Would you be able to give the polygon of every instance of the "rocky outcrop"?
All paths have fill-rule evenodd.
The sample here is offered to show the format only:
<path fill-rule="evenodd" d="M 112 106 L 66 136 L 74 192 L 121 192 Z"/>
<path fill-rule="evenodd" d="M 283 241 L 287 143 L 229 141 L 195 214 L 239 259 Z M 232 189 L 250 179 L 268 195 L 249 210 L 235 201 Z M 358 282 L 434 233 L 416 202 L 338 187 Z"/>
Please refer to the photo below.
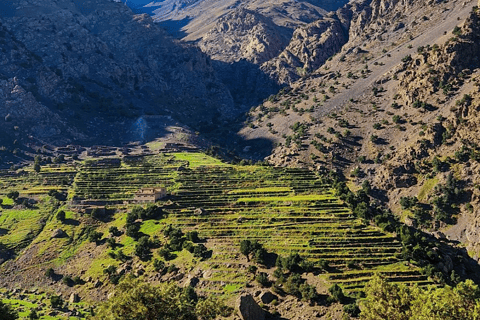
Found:
<path fill-rule="evenodd" d="M 236 62 L 243 59 L 256 64 L 260 64 L 277 56 L 283 49 L 287 45 L 291 35 L 290 31 L 277 25 L 270 19 L 256 12 L 242 8 L 237 8 L 217 21 L 213 27 L 198 43 L 199 47 L 214 60 L 220 60 L 226 62 Z"/>
<path fill-rule="evenodd" d="M 325 18 L 299 28 L 295 31 L 289 44 L 281 54 L 276 58 L 263 64 L 261 68 L 280 83 L 291 83 L 301 77 L 318 68 L 331 56 L 338 52 L 341 48 L 348 40 L 346 33 L 338 19 L 330 18 Z"/>
<path fill-rule="evenodd" d="M 243 294 L 237 299 L 237 303 L 236 305 L 240 316 L 242 320 L 264 320 L 266 315 L 264 310 L 257 304 L 252 295 L 248 294 Z"/>

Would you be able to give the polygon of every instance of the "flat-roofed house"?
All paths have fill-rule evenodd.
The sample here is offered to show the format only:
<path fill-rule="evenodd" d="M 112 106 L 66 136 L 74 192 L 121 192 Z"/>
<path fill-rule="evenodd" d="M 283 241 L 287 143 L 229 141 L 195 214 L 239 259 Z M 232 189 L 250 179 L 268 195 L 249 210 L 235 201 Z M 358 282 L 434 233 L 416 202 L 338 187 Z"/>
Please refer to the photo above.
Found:
<path fill-rule="evenodd" d="M 143 188 L 139 190 L 139 191 L 135 193 L 134 202 L 139 203 L 153 203 L 165 197 L 166 195 L 166 189 L 162 187 L 158 188 L 152 188 Z"/>

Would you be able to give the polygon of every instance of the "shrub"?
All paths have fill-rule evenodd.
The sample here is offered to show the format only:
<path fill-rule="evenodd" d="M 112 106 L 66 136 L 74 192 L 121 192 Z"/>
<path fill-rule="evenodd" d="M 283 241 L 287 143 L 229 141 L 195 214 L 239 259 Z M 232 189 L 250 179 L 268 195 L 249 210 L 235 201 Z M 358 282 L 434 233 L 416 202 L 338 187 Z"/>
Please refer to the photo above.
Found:
<path fill-rule="evenodd" d="M 91 230 L 89 233 L 88 238 L 90 242 L 93 242 L 98 243 L 102 237 L 103 235 L 103 234 L 94 230 Z"/>
<path fill-rule="evenodd" d="M 48 268 L 45 273 L 45 276 L 50 277 L 52 277 L 55 273 L 53 269 L 54 268 Z"/>
<path fill-rule="evenodd" d="M 357 317 L 360 315 L 360 309 L 356 303 L 351 303 L 353 304 L 348 304 L 344 306 L 344 312 L 350 315 L 350 316 Z"/>
<path fill-rule="evenodd" d="M 40 319 L 40 318 L 35 309 L 33 308 L 32 308 L 29 313 L 28 318 L 29 320 L 33 320 Z"/>
<path fill-rule="evenodd" d="M 61 296 L 53 295 L 50 297 L 50 301 L 52 308 L 58 308 L 62 307 L 64 302 Z"/>
<path fill-rule="evenodd" d="M 412 59 L 411 55 L 407 55 L 402 58 L 402 62 L 406 63 L 412 60 Z"/>
<path fill-rule="evenodd" d="M 13 320 L 18 319 L 18 313 L 8 304 L 7 304 L 0 300 L 0 311 L 1 319 L 8 320 Z"/>
<path fill-rule="evenodd" d="M 62 279 L 62 283 L 68 286 L 72 286 L 73 282 L 72 278 L 71 277 L 67 275 L 68 276 L 64 276 Z"/>
<path fill-rule="evenodd" d="M 165 263 L 163 261 L 156 259 L 155 259 L 153 263 L 153 268 L 154 266 L 155 271 L 159 272 L 164 270 L 165 268 Z"/>
<path fill-rule="evenodd" d="M 66 215 L 64 211 L 62 210 L 61 210 L 57 213 L 56 218 L 57 220 L 61 222 L 64 222 L 66 217 Z"/>
<path fill-rule="evenodd" d="M 413 207 L 418 203 L 418 199 L 415 197 L 411 197 L 405 196 L 407 197 L 402 197 L 400 198 L 400 202 L 402 209 L 409 209 Z"/>
<path fill-rule="evenodd" d="M 117 227 L 115 226 L 111 226 L 109 229 L 109 233 L 113 236 L 117 236 L 121 235 L 121 233 Z"/>
<path fill-rule="evenodd" d="M 255 277 L 255 279 L 261 286 L 266 287 L 270 286 L 270 282 L 268 278 L 268 275 L 264 272 L 259 272 Z"/>
<path fill-rule="evenodd" d="M 338 284 L 333 284 L 329 289 L 330 294 L 333 301 L 341 302 L 345 300 L 345 296 L 342 289 Z"/>
<path fill-rule="evenodd" d="M 136 256 L 138 256 L 140 260 L 145 261 L 147 261 L 151 259 L 151 248 L 150 250 L 151 245 L 151 241 L 150 241 L 148 236 L 144 236 L 139 239 L 137 244 L 135 246 L 134 252 Z"/>
<path fill-rule="evenodd" d="M 7 198 L 11 199 L 15 201 L 16 201 L 19 196 L 19 192 L 17 191 L 11 191 L 9 192 L 8 192 L 6 196 L 7 196 Z"/>
<path fill-rule="evenodd" d="M 248 274 L 249 273 L 255 274 L 258 269 L 256 266 L 252 265 L 250 265 L 247 270 Z"/>

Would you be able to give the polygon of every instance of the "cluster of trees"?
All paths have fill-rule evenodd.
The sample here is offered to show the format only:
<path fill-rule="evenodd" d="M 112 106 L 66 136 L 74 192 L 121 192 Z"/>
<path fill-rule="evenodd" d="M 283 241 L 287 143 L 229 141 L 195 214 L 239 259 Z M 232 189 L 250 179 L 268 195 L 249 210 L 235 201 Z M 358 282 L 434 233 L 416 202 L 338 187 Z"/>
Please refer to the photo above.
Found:
<path fill-rule="evenodd" d="M 470 280 L 460 283 L 455 287 L 446 286 L 442 287 L 430 286 L 426 288 L 421 288 L 417 286 L 409 286 L 402 284 L 389 283 L 383 278 L 377 275 L 365 286 L 365 293 L 366 297 L 362 301 L 362 311 L 359 319 L 366 320 L 391 319 L 402 320 L 417 320 L 421 319 L 438 320 L 454 320 L 467 319 L 476 320 L 480 319 L 480 289 Z"/>
<path fill-rule="evenodd" d="M 185 249 L 194 255 L 194 257 L 201 258 L 207 258 L 211 252 L 203 244 L 199 243 L 201 241 L 198 236 L 198 232 L 194 231 L 188 232 L 185 234 L 179 229 L 169 225 L 164 231 L 164 235 L 169 239 L 168 243 L 163 246 L 159 251 L 159 255 L 166 260 L 172 260 L 175 256 L 173 252 L 180 251 Z"/>
<path fill-rule="evenodd" d="M 278 292 L 284 291 L 284 292 L 297 297 L 305 301 L 316 301 L 319 297 L 315 287 L 308 284 L 300 275 L 305 272 L 310 272 L 314 270 L 314 264 L 301 257 L 297 252 L 286 257 L 278 256 L 276 262 L 277 269 L 274 272 L 274 276 L 278 279 L 275 283 L 274 290 Z M 283 286 L 280 288 L 280 283 Z"/>
<path fill-rule="evenodd" d="M 231 314 L 231 309 L 227 307 L 220 301 L 216 298 L 212 296 L 205 298 L 198 297 L 192 287 L 181 288 L 173 283 L 164 283 L 159 286 L 154 286 L 134 278 L 128 277 L 117 286 L 114 295 L 105 303 L 100 307 L 94 319 L 125 320 L 123 319 L 152 320 L 160 319 L 171 320 L 207 320 L 214 319 L 218 316 L 227 316 Z"/>

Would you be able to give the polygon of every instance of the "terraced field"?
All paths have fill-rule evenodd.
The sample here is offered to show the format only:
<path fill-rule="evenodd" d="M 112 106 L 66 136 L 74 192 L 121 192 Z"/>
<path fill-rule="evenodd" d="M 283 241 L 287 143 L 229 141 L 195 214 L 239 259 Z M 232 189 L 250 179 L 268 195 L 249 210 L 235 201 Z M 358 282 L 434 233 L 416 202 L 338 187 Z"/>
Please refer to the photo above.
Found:
<path fill-rule="evenodd" d="M 181 184 L 174 200 L 181 208 L 170 211 L 173 217 L 168 220 L 184 230 L 197 230 L 200 236 L 209 239 L 208 243 L 214 250 L 214 254 L 208 263 L 213 272 L 207 287 L 219 292 L 243 287 L 251 278 L 245 271 L 245 265 L 238 262 L 240 241 L 244 239 L 257 240 L 264 245 L 266 249 L 277 254 L 286 255 L 297 252 L 314 262 L 322 260 L 329 262 L 330 273 L 322 276 L 330 282 L 340 284 L 349 291 L 360 290 L 376 270 L 394 281 L 424 284 L 431 282 L 416 269 L 407 265 L 398 258 L 402 246 L 393 235 L 385 233 L 376 227 L 364 225 L 361 220 L 354 217 L 350 211 L 334 194 L 330 186 L 323 183 L 321 178 L 309 170 L 250 166 L 230 166 L 226 167 L 208 166 L 181 172 L 176 180 Z M 203 210 L 204 214 L 198 215 L 198 208 Z"/>
<path fill-rule="evenodd" d="M 163 240 L 163 230 L 169 225 L 177 226 L 184 232 L 196 230 L 213 252 L 212 257 L 201 262 L 185 250 L 175 253 L 177 258 L 167 263 L 183 267 L 185 273 L 202 270 L 201 281 L 197 287 L 199 291 L 232 295 L 252 281 L 252 274 L 246 272 L 250 264 L 240 253 L 239 246 L 241 239 L 258 240 L 269 252 L 280 255 L 298 253 L 318 265 L 328 262 L 329 267 L 319 277 L 322 282 L 337 283 L 349 292 L 360 291 L 375 272 L 381 273 L 393 281 L 409 283 L 428 284 L 429 280 L 415 267 L 400 259 L 401 245 L 394 235 L 386 233 L 372 225 L 366 225 L 351 212 L 337 197 L 321 175 L 304 169 L 229 165 L 200 153 L 180 153 L 176 154 L 162 154 L 140 158 L 91 160 L 67 165 L 43 166 L 39 174 L 28 170 L 24 173 L 6 173 L 0 177 L 1 193 L 5 195 L 7 191 L 17 190 L 21 195 L 37 199 L 39 205 L 32 209 L 14 207 L 10 200 L 3 195 L 4 205 L 0 219 L 0 227 L 7 231 L 0 237 L 0 243 L 12 248 L 21 243 L 24 248 L 41 229 L 41 221 L 46 224 L 46 229 L 62 228 L 73 237 L 67 253 L 52 260 L 56 267 L 75 258 L 71 253 L 91 248 L 86 239 L 76 243 L 76 234 L 83 234 L 85 226 L 92 225 L 88 217 L 69 211 L 69 200 L 101 200 L 117 211 L 110 222 L 93 222 L 103 235 L 107 237 L 109 227 L 114 226 L 120 229 L 125 226 L 125 213 L 135 205 L 124 203 L 140 188 L 150 186 L 166 186 L 171 196 L 160 202 L 168 216 L 160 220 L 143 221 L 140 232 Z M 109 264 L 119 268 L 120 263 L 107 255 L 108 247 L 99 246 L 95 256 L 89 256 L 87 275 L 106 281 L 103 271 Z M 53 189 L 68 194 L 68 202 L 60 204 L 75 224 L 63 225 L 52 217 L 54 212 L 48 192 Z M 117 239 L 126 254 L 133 255 L 135 240 L 123 235 Z M 52 247 L 47 230 L 32 243 L 46 248 Z M 161 259 L 157 252 L 153 252 L 153 258 Z M 60 253 L 62 248 L 53 246 Z"/>

